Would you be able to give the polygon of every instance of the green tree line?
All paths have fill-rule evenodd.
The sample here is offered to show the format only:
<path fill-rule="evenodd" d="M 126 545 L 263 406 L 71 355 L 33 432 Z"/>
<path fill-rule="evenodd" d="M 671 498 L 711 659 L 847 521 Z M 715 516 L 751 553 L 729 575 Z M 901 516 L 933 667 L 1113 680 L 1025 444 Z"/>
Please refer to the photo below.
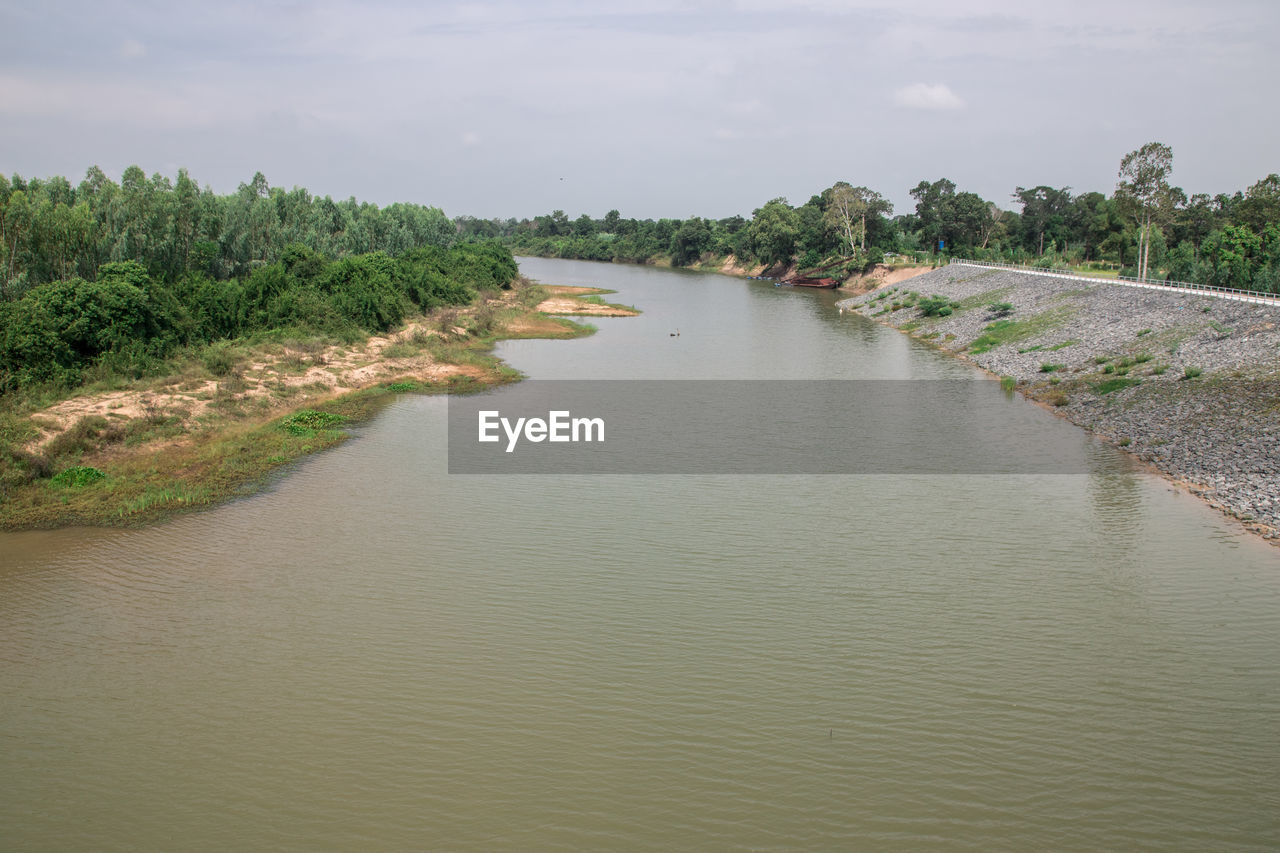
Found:
<path fill-rule="evenodd" d="M 386 207 L 314 198 L 304 189 L 270 189 L 260 174 L 229 197 L 201 190 L 182 171 L 173 185 L 158 175 L 147 181 L 139 168 L 131 166 L 118 186 L 94 168 L 76 189 L 62 177 L 43 181 L 0 178 L 0 230 L 4 288 L 0 306 L 0 394 L 44 384 L 64 389 L 104 375 L 140 376 L 156 369 L 178 349 L 277 330 L 349 339 L 393 328 L 410 312 L 472 301 L 480 290 L 508 288 L 519 272 L 509 249 L 494 241 L 457 242 L 455 225 L 436 208 L 402 204 Z"/>
<path fill-rule="evenodd" d="M 381 251 L 393 256 L 423 245 L 450 246 L 455 240 L 455 226 L 439 208 L 397 203 L 383 208 L 351 198 L 344 201 L 315 197 L 305 189 L 270 187 L 260 172 L 230 195 L 216 195 L 209 187 L 202 188 L 182 169 L 174 180 L 156 173 L 149 179 L 138 165 L 126 168 L 118 185 L 95 166 L 77 186 L 61 176 L 44 179 L 0 176 L 0 299 L 15 299 L 34 286 L 77 276 L 91 282 L 105 263 L 138 261 L 152 277 L 170 283 L 191 272 L 222 280 L 243 276 L 255 267 L 279 261 L 288 245 L 301 244 L 330 257 Z"/>
<path fill-rule="evenodd" d="M 561 209 L 530 219 L 485 220 L 462 216 L 454 221 L 461 236 L 499 238 L 517 253 L 607 261 L 648 262 L 662 258 L 680 267 L 732 255 L 744 264 L 797 264 L 804 270 L 837 261 L 836 271 L 854 271 L 896 255 L 922 260 L 951 256 L 1042 266 L 1105 264 L 1128 276 L 1193 282 L 1280 293 L 1280 175 L 1271 174 L 1241 192 L 1190 195 L 1168 182 L 1173 156 L 1167 147 L 1152 142 L 1122 160 L 1115 191 L 1073 193 L 1070 187 L 1017 186 L 1003 205 L 959 189 L 951 179 L 921 180 L 910 192 L 915 209 L 894 216 L 893 207 L 878 191 L 840 181 L 796 207 L 779 197 L 754 210 L 751 217 L 628 220 L 612 209 L 603 219 L 569 218 Z"/>

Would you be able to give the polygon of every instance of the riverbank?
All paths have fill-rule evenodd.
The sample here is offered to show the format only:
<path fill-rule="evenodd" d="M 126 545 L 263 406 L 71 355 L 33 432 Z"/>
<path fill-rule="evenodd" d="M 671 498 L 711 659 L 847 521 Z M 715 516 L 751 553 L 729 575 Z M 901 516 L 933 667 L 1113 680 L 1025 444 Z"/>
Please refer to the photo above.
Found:
<path fill-rule="evenodd" d="M 947 266 L 915 278 L 906 285 L 889 285 L 840 303 L 845 310 L 854 310 L 977 364 L 1077 424 L 1124 449 L 1269 540 L 1280 540 L 1280 361 L 1280 307 L 1136 288 L 1111 283 L 1037 276 L 1005 270 Z"/>
<path fill-rule="evenodd" d="M 3 431 L 6 457 L 20 461 L 28 476 L 6 482 L 0 497 L 0 529 L 151 523 L 179 512 L 212 505 L 259 490 L 270 474 L 298 458 L 338 444 L 348 436 L 344 427 L 371 416 L 402 392 L 449 393 L 513 381 L 520 376 L 491 354 L 495 341 L 514 338 L 570 338 L 592 333 L 592 328 L 555 315 L 633 316 L 635 309 L 603 303 L 598 289 L 545 287 L 521 280 L 512 290 L 464 308 L 441 309 L 413 319 L 396 332 L 348 346 L 316 340 L 261 344 L 230 343 L 213 358 L 178 367 L 172 375 L 134 383 L 129 387 L 80 394 L 33 411 L 7 414 Z"/>
<path fill-rule="evenodd" d="M 733 254 L 725 255 L 708 254 L 682 269 L 739 277 L 784 279 L 799 274 L 802 270 L 794 261 L 784 264 L 771 265 L 758 262 L 747 263 Z M 931 271 L 932 265 L 911 263 L 895 264 L 878 263 L 862 272 L 845 277 L 838 286 L 843 291 L 859 293 L 880 287 L 899 283 Z M 580 258 L 595 262 L 618 263 L 665 268 L 675 268 L 670 257 L 663 255 L 637 261 L 613 260 L 600 260 L 592 258 Z M 516 254 L 523 253 L 531 257 L 557 258 L 560 256 L 529 254 L 527 249 L 519 249 Z"/>

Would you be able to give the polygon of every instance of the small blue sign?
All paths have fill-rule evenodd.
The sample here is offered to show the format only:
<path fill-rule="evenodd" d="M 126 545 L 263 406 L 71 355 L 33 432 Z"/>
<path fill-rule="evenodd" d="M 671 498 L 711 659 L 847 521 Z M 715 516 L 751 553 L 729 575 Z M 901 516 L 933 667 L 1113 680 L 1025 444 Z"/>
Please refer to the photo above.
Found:
<path fill-rule="evenodd" d="M 945 247 L 945 241 L 941 239 L 938 242 L 938 249 L 942 251 Z"/>

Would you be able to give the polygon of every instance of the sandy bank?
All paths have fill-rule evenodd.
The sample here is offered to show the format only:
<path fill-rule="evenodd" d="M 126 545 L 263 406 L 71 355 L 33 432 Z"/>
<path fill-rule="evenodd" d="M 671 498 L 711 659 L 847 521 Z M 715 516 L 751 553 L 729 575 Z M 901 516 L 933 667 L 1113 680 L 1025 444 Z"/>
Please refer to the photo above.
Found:
<path fill-rule="evenodd" d="M 591 330 L 540 311 L 547 290 L 523 284 L 499 298 L 463 308 L 442 309 L 415 319 L 396 332 L 345 346 L 304 341 L 227 345 L 216 364 L 196 362 L 175 365 L 176 374 L 121 389 L 74 396 L 25 417 L 25 446 L 10 451 L 28 459 L 35 478 L 0 489 L 0 528 L 55 527 L 76 524 L 129 524 L 156 521 L 176 512 L 217 503 L 252 490 L 271 471 L 296 458 L 342 441 L 346 435 L 337 424 L 366 417 L 401 391 L 445 392 L 462 387 L 511 381 L 519 376 L 492 356 L 495 340 L 517 337 L 559 338 L 579 336 Z M 552 298 L 573 314 L 587 314 L 606 307 L 565 293 Z M 107 476 L 85 484 L 59 482 L 58 474 L 77 467 L 97 469 Z M 318 419 L 324 427 L 299 426 L 295 416 L 302 412 L 307 425 Z M 335 418 L 312 418 L 317 411 Z"/>

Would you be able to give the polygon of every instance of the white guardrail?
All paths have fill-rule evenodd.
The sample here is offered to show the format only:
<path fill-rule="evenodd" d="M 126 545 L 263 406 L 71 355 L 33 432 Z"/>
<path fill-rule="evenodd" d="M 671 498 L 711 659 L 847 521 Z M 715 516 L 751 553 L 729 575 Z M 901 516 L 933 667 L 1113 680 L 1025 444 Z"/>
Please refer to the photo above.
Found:
<path fill-rule="evenodd" d="M 1020 265 L 952 258 L 949 264 L 985 268 L 1004 269 L 1024 274 L 1061 278 L 1088 282 L 1093 284 L 1106 283 L 1194 295 L 1201 295 L 1244 302 L 1280 306 L 1280 296 L 1229 288 L 1185 282 L 1156 282 L 1126 277 L 1089 276 L 1065 270 L 1046 269 Z"/>

